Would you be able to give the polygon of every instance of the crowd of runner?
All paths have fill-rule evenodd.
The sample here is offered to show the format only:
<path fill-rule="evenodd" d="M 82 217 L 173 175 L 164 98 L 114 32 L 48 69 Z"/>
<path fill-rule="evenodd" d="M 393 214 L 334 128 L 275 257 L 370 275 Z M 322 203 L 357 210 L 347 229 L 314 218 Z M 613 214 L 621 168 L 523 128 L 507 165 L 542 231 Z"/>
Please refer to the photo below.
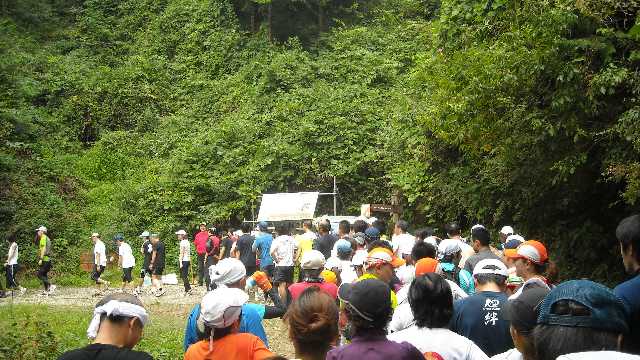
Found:
<path fill-rule="evenodd" d="M 203 223 L 191 242 L 183 229 L 175 232 L 185 296 L 193 296 L 189 276 L 192 243 L 197 253 L 198 286 L 206 286 L 207 292 L 185 320 L 184 359 L 285 359 L 270 350 L 262 319 L 283 318 L 297 359 L 421 359 L 450 360 L 501 359 L 505 360 L 640 359 L 640 215 L 634 215 L 620 221 L 616 232 L 623 264 L 631 278 L 612 289 L 589 280 L 572 280 L 558 283 L 556 270 L 543 243 L 517 234 L 511 226 L 503 226 L 494 245 L 489 230 L 480 224 L 473 226 L 465 239 L 458 224 L 446 225 L 446 236 L 438 237 L 431 228 L 418 229 L 412 236 L 407 222 L 398 220 L 388 237 L 385 221 L 361 219 L 352 224 L 343 220 L 334 231 L 328 221 L 304 222 L 301 231 L 294 231 L 285 223 L 277 223 L 273 234 L 265 221 L 254 227 L 246 222 L 239 230 L 224 233 Z M 151 291 L 156 296 L 163 296 L 162 276 L 165 268 L 166 247 L 157 235 L 145 231 L 140 235 L 144 241 L 140 251 L 144 256 L 140 282 L 135 286 L 131 277 L 136 257 L 122 235 L 116 235 L 118 263 L 122 269 L 122 292 L 107 295 L 97 304 L 87 334 L 93 341 L 92 345 L 63 354 L 59 359 L 152 359 L 147 353 L 132 350 L 139 341 L 150 316 L 138 296 L 145 276 L 152 279 Z M 37 229 L 39 275 L 47 295 L 56 291 L 46 275 L 50 269 L 51 241 L 44 226 Z M 101 277 L 107 260 L 105 246 L 98 233 L 93 233 L 95 268 L 91 276 L 98 286 L 109 286 Z M 14 279 L 18 248 L 11 238 L 6 266 L 8 287 L 23 291 Z M 264 297 L 262 301 L 254 302 L 256 295 Z"/>

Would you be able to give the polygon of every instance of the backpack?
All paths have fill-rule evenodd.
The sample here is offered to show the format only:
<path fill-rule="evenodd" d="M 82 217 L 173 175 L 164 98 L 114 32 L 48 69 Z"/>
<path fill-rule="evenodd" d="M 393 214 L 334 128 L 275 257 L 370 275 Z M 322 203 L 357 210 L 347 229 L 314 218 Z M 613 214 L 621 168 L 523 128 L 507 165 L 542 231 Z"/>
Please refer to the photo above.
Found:
<path fill-rule="evenodd" d="M 51 241 L 49 237 L 47 236 L 46 235 L 46 240 L 44 256 L 50 256 L 51 254 Z"/>
<path fill-rule="evenodd" d="M 459 277 L 460 269 L 458 266 L 454 266 L 452 271 L 446 271 L 442 268 L 442 276 L 446 279 L 451 281 L 457 284 L 458 285 L 460 285 Z"/>

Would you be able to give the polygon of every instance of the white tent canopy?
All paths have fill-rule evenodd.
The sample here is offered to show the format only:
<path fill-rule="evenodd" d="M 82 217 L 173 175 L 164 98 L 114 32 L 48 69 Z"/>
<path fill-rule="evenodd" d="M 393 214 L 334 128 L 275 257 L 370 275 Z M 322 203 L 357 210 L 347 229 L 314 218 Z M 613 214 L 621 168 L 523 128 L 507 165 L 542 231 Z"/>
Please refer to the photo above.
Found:
<path fill-rule="evenodd" d="M 275 221 L 296 220 L 313 219 L 319 192 L 300 192 L 298 193 L 285 193 L 263 194 L 258 216 L 257 221 Z"/>

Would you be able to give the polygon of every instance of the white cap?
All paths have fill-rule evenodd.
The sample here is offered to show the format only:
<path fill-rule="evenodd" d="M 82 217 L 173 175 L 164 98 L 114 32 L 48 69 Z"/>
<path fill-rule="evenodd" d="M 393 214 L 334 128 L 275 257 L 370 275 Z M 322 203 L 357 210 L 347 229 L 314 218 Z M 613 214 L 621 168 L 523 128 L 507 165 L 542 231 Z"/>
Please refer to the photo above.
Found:
<path fill-rule="evenodd" d="M 352 266 L 363 266 L 368 256 L 368 253 L 364 250 L 357 250 L 353 256 L 351 262 Z"/>
<path fill-rule="evenodd" d="M 322 269 L 324 266 L 326 261 L 324 255 L 320 251 L 314 250 L 308 250 L 304 252 L 301 261 L 301 267 L 304 269 Z"/>
<path fill-rule="evenodd" d="M 100 234 L 96 232 L 94 232 L 91 234 L 91 238 L 96 237 L 98 237 L 99 239 L 100 235 Z"/>
<path fill-rule="evenodd" d="M 471 227 L 471 232 L 474 232 L 472 231 L 478 228 L 486 229 L 484 225 L 480 224 L 476 224 Z"/>
<path fill-rule="evenodd" d="M 524 237 L 518 234 L 511 234 L 513 235 L 509 235 L 506 239 L 505 242 L 509 242 L 511 240 L 515 240 L 520 242 L 521 243 L 525 242 L 525 241 Z"/>
<path fill-rule="evenodd" d="M 36 231 L 40 231 L 47 232 L 47 228 L 46 227 L 41 225 L 41 226 L 36 229 Z"/>
<path fill-rule="evenodd" d="M 372 225 L 374 222 L 378 220 L 376 217 L 371 217 L 367 219 L 366 222 L 370 225 Z"/>
<path fill-rule="evenodd" d="M 211 281 L 218 285 L 229 285 L 238 282 L 246 276 L 246 269 L 243 263 L 239 260 L 235 258 L 226 258 L 221 260 L 215 265 L 209 266 L 209 273 Z"/>
<path fill-rule="evenodd" d="M 451 239 L 446 239 L 441 241 L 438 247 L 438 251 L 441 258 L 442 257 L 454 254 L 461 251 L 460 241 L 459 240 Z"/>
<path fill-rule="evenodd" d="M 149 231 L 144 230 L 146 231 L 144 231 L 138 236 L 142 238 L 143 237 L 149 237 L 150 235 Z"/>
<path fill-rule="evenodd" d="M 201 318 L 207 326 L 215 328 L 225 328 L 231 325 L 240 318 L 242 304 L 246 303 L 249 297 L 244 291 L 236 288 L 219 287 L 205 295 L 201 303 Z"/>
<path fill-rule="evenodd" d="M 505 235 L 509 235 L 514 233 L 514 229 L 510 226 L 503 226 L 501 230 L 500 229 L 500 233 Z"/>
<path fill-rule="evenodd" d="M 174 233 L 177 235 L 187 235 L 186 231 L 181 229 L 182 230 L 178 230 L 177 232 Z"/>
<path fill-rule="evenodd" d="M 495 259 L 483 259 L 477 263 L 473 270 L 473 275 L 486 274 L 496 275 L 500 275 L 508 278 L 508 270 L 506 266 L 502 261 Z"/>

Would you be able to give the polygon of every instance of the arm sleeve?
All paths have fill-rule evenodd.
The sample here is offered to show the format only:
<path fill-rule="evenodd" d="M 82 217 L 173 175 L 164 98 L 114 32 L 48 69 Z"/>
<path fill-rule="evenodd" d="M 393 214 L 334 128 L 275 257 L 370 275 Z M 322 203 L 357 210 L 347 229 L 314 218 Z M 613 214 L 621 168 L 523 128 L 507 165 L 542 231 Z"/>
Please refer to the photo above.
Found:
<path fill-rule="evenodd" d="M 200 305 L 196 305 L 191 312 L 187 320 L 184 338 L 183 343 L 183 348 L 185 352 L 186 352 L 190 345 L 194 344 L 198 341 L 197 332 L 197 327 L 196 323 L 199 315 L 200 309 Z"/>

